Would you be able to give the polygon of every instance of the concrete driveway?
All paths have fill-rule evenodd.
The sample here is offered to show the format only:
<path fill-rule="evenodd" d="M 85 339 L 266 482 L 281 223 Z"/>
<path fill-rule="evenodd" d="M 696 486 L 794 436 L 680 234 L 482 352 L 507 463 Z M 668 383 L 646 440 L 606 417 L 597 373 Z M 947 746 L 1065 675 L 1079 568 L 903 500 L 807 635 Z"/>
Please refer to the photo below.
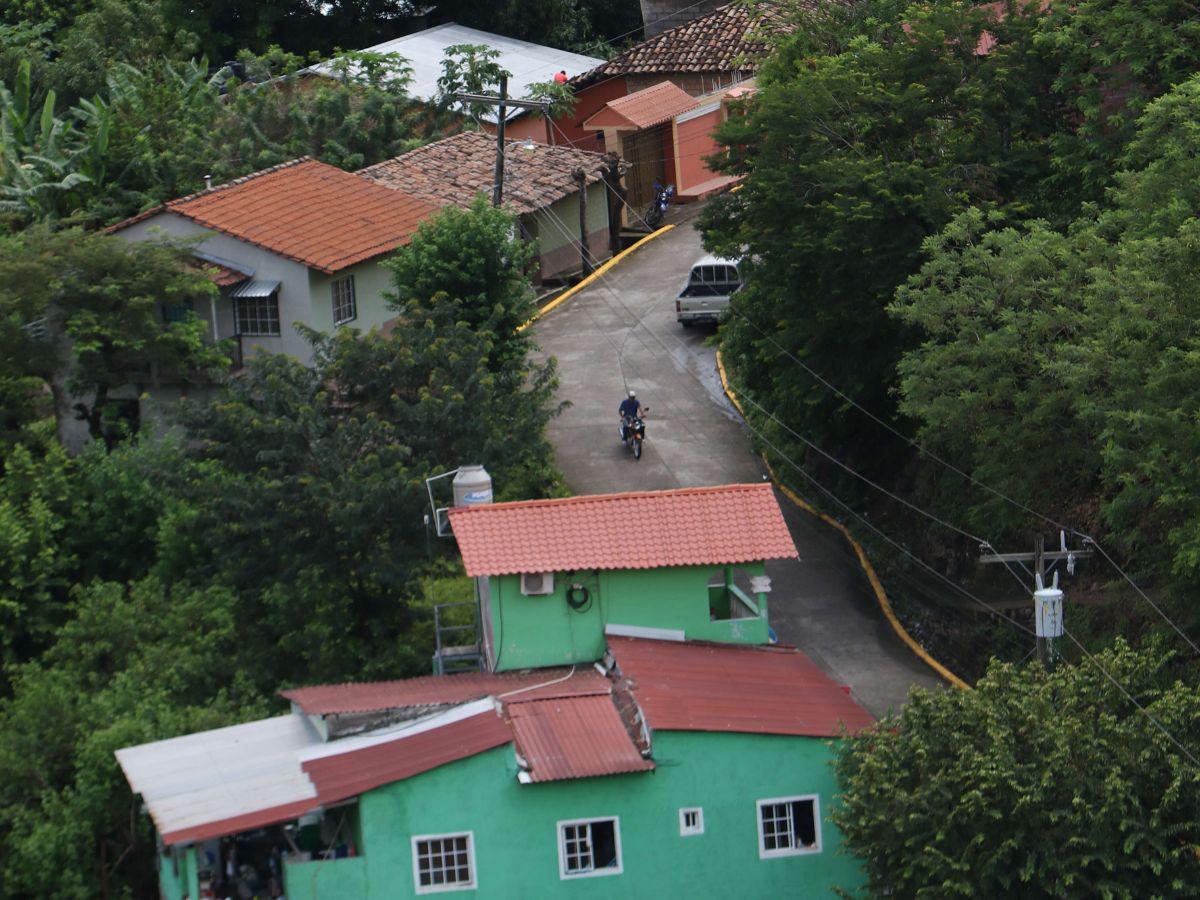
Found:
<path fill-rule="evenodd" d="M 738 413 L 724 396 L 716 367 L 711 328 L 682 328 L 674 319 L 674 299 L 692 264 L 702 253 L 700 237 L 691 224 L 699 208 L 686 208 L 676 229 L 651 241 L 534 326 L 543 354 L 558 357 L 560 376 L 559 398 L 572 404 L 549 428 L 566 482 L 575 493 L 601 493 L 761 481 L 766 473 Z M 801 559 L 769 563 L 771 621 L 782 642 L 797 645 L 839 683 L 850 685 L 859 701 L 876 716 L 901 706 L 911 685 L 939 686 L 944 683 L 897 638 L 880 612 L 863 573 L 841 536 L 779 495 Z M 636 462 L 619 441 L 617 406 L 630 388 L 649 410 L 643 458 Z"/>

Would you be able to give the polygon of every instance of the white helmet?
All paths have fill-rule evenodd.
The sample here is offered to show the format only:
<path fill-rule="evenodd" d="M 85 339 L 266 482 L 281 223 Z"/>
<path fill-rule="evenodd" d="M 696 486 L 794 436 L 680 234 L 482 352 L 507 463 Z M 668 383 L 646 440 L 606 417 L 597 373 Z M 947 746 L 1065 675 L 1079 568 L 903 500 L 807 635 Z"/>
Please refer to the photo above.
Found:
<path fill-rule="evenodd" d="M 634 398 L 637 396 L 636 395 L 635 391 L 631 390 L 629 392 L 629 396 L 630 398 Z"/>

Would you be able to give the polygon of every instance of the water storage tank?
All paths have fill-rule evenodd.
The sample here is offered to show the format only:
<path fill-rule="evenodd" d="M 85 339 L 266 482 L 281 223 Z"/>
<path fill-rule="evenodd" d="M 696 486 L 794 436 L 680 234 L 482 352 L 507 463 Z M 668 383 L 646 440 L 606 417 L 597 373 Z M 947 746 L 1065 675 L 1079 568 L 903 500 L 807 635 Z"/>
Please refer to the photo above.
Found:
<path fill-rule="evenodd" d="M 483 466 L 479 465 L 462 466 L 453 478 L 454 505 L 458 507 L 488 504 L 493 503 L 492 479 Z"/>

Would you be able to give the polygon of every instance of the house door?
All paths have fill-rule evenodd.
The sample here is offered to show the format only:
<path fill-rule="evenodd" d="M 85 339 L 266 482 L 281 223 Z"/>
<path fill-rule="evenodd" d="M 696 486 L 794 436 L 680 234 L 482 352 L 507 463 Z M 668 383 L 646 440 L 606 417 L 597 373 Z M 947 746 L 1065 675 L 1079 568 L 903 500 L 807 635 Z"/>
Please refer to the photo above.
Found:
<path fill-rule="evenodd" d="M 623 140 L 622 155 L 631 164 L 626 178 L 627 189 L 627 201 L 637 214 L 630 213 L 626 220 L 636 227 L 639 218 L 655 196 L 654 181 L 665 182 L 664 142 L 666 137 L 665 129 L 670 126 L 658 126 L 653 128 L 626 135 Z"/>

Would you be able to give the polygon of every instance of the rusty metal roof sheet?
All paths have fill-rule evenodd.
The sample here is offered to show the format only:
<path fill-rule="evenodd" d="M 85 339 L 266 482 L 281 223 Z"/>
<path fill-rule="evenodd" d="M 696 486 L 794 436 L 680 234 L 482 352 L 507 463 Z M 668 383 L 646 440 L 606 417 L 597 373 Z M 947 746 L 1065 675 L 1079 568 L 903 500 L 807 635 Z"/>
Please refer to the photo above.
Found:
<path fill-rule="evenodd" d="M 468 576 L 595 569 L 644 569 L 670 566 L 730 564 L 796 556 L 796 550 L 770 484 L 760 483 L 507 503 L 451 509 L 449 516 Z"/>
<path fill-rule="evenodd" d="M 457 760 L 512 742 L 512 732 L 496 711 L 491 700 L 485 699 L 452 709 L 448 712 L 398 730 L 340 740 L 299 754 L 301 768 L 314 785 L 322 805 L 358 795 L 374 788 L 410 777 Z"/>
<path fill-rule="evenodd" d="M 567 667 L 498 673 L 470 673 L 412 678 L 404 680 L 312 686 L 281 691 L 280 696 L 292 702 L 307 715 L 329 715 L 413 707 L 461 703 L 489 696 L 502 696 L 518 690 L 522 699 L 578 693 L 606 692 L 609 688 L 607 680 L 590 666 L 573 670 Z"/>
<path fill-rule="evenodd" d="M 804 654 L 794 648 L 665 641 L 609 636 L 608 644 L 622 676 L 627 680 L 652 729 L 753 733 L 837 737 L 843 725 L 851 734 L 869 725 L 874 719 L 840 686 L 833 682 Z"/>
<path fill-rule="evenodd" d="M 634 745 L 610 694 L 515 702 L 506 704 L 505 713 L 511 726 L 517 750 L 530 782 L 543 782 L 653 770 L 653 761 L 644 758 Z"/>

